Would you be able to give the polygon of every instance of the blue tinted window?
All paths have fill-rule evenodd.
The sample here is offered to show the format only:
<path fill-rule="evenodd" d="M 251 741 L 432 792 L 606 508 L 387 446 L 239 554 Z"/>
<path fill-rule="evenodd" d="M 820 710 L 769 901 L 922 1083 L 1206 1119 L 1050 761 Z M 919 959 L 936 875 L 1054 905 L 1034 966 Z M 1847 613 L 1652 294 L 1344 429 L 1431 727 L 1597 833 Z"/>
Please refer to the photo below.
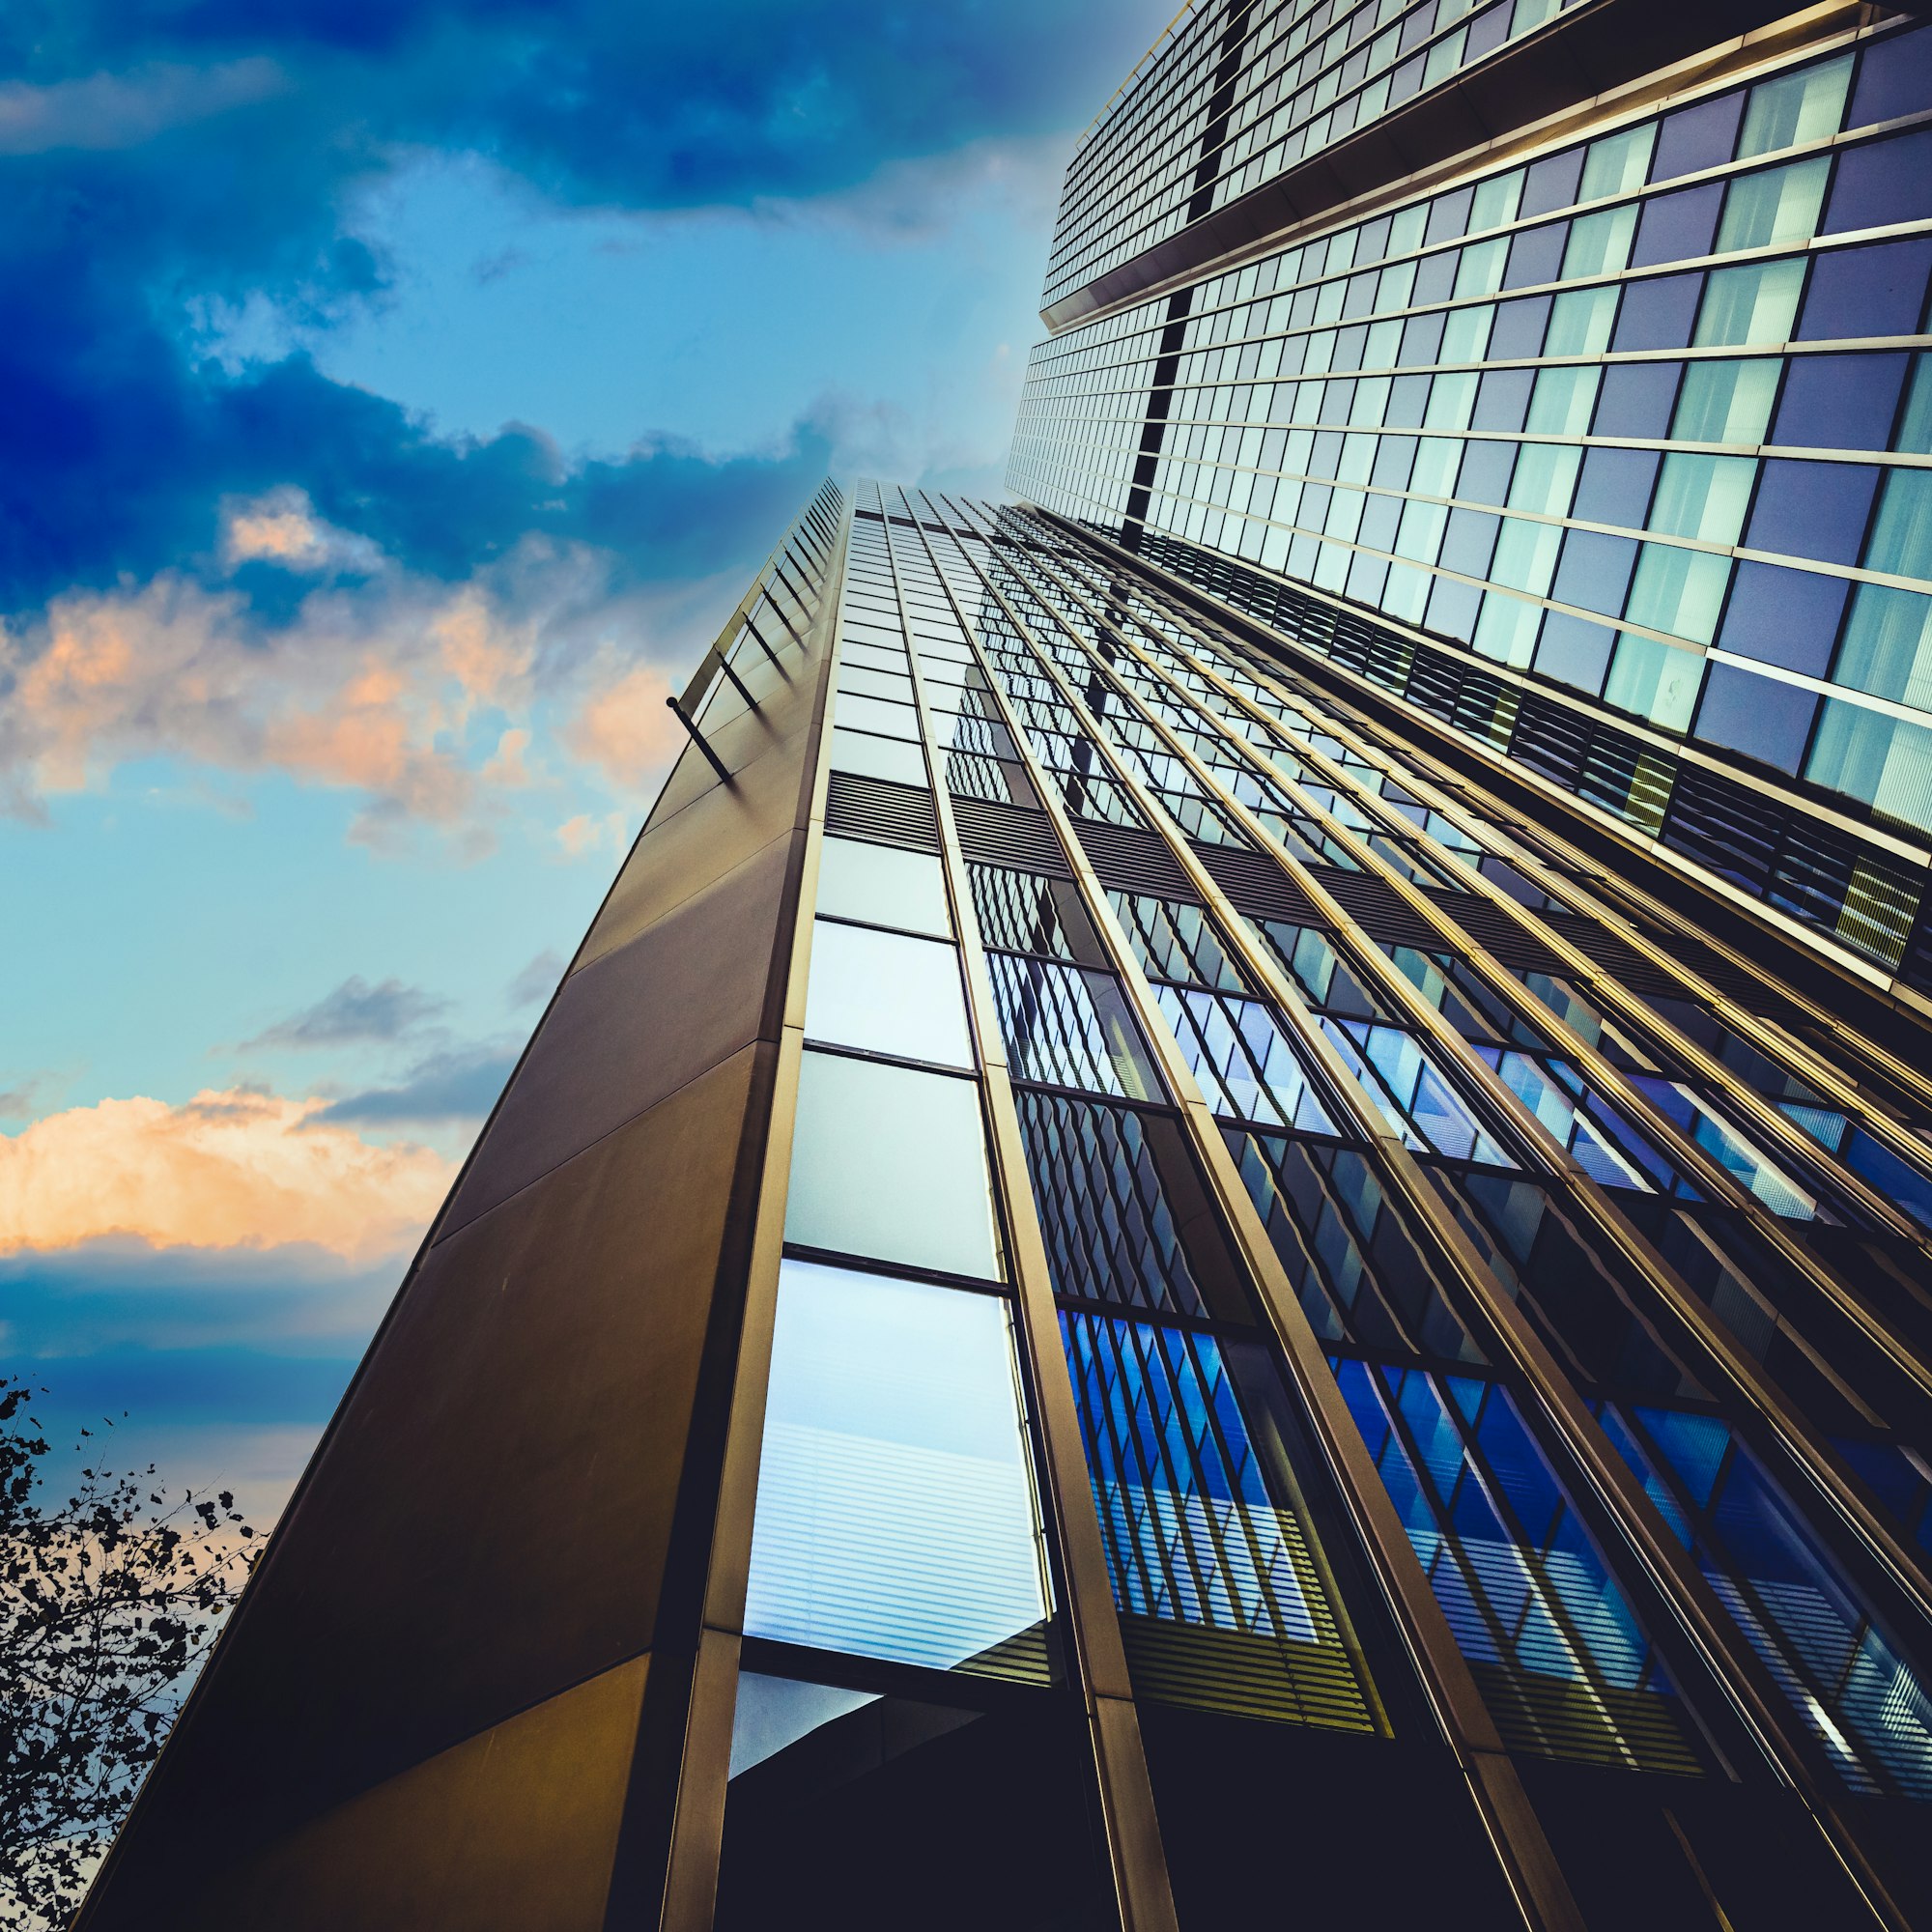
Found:
<path fill-rule="evenodd" d="M 1615 636 L 1614 631 L 1562 611 L 1548 612 L 1533 668 L 1547 676 L 1594 696 L 1600 693 Z"/>
<path fill-rule="evenodd" d="M 1847 126 L 1857 128 L 1890 120 L 1932 106 L 1932 29 L 1923 28 L 1872 43 L 1864 52 Z"/>
<path fill-rule="evenodd" d="M 1932 268 L 1932 241 L 1918 239 L 1818 253 L 1797 332 L 1798 340 L 1829 340 L 1917 333 L 1924 302 L 1928 268 Z"/>
<path fill-rule="evenodd" d="M 1626 288 L 1611 347 L 1618 351 L 1645 351 L 1689 346 L 1705 278 L 1700 272 L 1634 282 Z"/>
<path fill-rule="evenodd" d="M 1746 547 L 1843 564 L 1857 562 L 1879 472 L 1870 467 L 1774 459 L 1765 461 Z"/>
<path fill-rule="evenodd" d="M 1419 306 L 1447 299 L 1453 291 L 1458 256 L 1454 249 L 1425 258 L 1418 264 L 1412 298 L 1412 305 Z"/>
<path fill-rule="evenodd" d="M 1513 237 L 1502 287 L 1519 288 L 1557 281 L 1568 234 L 1568 222 L 1558 222 L 1521 232 Z"/>
<path fill-rule="evenodd" d="M 1681 363 L 1619 363 L 1605 369 L 1594 429 L 1597 436 L 1635 439 L 1660 438 L 1667 434 Z"/>
<path fill-rule="evenodd" d="M 1644 205 L 1632 259 L 1633 268 L 1692 259 L 1710 254 L 1723 195 L 1722 183 L 1709 183 L 1649 199 Z"/>
<path fill-rule="evenodd" d="M 1747 560 L 1739 564 L 1719 640 L 1722 649 L 1820 677 L 1830 661 L 1849 586 L 1841 580 Z"/>
<path fill-rule="evenodd" d="M 1719 166 L 1732 158 L 1743 101 L 1743 92 L 1735 92 L 1668 115 L 1661 123 L 1651 175 L 1653 181 L 1662 182 Z"/>
<path fill-rule="evenodd" d="M 1443 566 L 1467 576 L 1480 577 L 1487 573 L 1499 522 L 1495 517 L 1475 510 L 1456 509 L 1450 516 L 1439 559 Z"/>
<path fill-rule="evenodd" d="M 1482 377 L 1471 423 L 1476 430 L 1518 431 L 1523 426 L 1535 373 L 1526 369 L 1490 370 Z"/>
<path fill-rule="evenodd" d="M 1502 303 L 1495 312 L 1487 353 L 1490 359 L 1498 361 L 1533 357 L 1541 354 L 1550 304 L 1550 297 L 1543 296 Z"/>
<path fill-rule="evenodd" d="M 1840 233 L 1917 220 L 1932 213 L 1932 129 L 1924 129 L 1854 148 L 1841 156 L 1822 233 Z"/>
<path fill-rule="evenodd" d="M 1426 243 L 1433 243 L 1461 236 L 1467 232 L 1473 197 L 1472 187 L 1464 187 L 1439 197 L 1431 204 L 1424 240 Z"/>
<path fill-rule="evenodd" d="M 1569 531 L 1551 593 L 1557 600 L 1612 616 L 1620 613 L 1638 546 L 1630 539 L 1582 530 Z"/>
<path fill-rule="evenodd" d="M 1520 209 L 1520 214 L 1525 218 L 1574 205 L 1576 201 L 1583 157 L 1581 148 L 1573 150 L 1539 160 L 1527 169 Z"/>
<path fill-rule="evenodd" d="M 1694 735 L 1707 742 L 1735 750 L 1792 774 L 1798 771 L 1816 707 L 1815 695 L 1802 688 L 1753 674 L 1738 667 L 1714 662 L 1708 669 Z"/>
<path fill-rule="evenodd" d="M 1903 353 L 1811 355 L 1792 358 L 1772 438 L 1773 442 L 1804 447 L 1884 449 L 1889 439 L 1908 358 Z"/>
<path fill-rule="evenodd" d="M 1572 514 L 1579 521 L 1637 526 L 1643 526 L 1659 461 L 1655 451 L 1591 448 L 1586 455 Z"/>
<path fill-rule="evenodd" d="M 1516 457 L 1516 445 L 1502 441 L 1471 440 L 1466 447 L 1455 493 L 1459 497 L 1501 506 L 1507 501 L 1510 479 Z"/>

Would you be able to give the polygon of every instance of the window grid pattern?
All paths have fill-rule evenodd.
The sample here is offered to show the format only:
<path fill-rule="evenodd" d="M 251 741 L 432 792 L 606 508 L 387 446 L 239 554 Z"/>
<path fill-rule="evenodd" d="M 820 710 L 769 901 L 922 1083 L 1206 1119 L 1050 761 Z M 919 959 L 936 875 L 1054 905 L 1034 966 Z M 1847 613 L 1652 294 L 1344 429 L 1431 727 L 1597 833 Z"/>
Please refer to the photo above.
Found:
<path fill-rule="evenodd" d="M 1932 362 L 1924 333 L 1932 204 L 1925 128 L 1861 136 L 1872 117 L 1901 112 L 1884 64 L 1909 58 L 1911 33 L 1803 65 L 1194 285 L 1179 322 L 1166 298 L 1042 344 L 1031 378 L 1009 480 L 1030 498 L 1111 533 L 1131 528 L 1163 559 L 1206 553 L 1316 585 L 1436 639 L 1391 639 L 1382 677 L 1418 702 L 1469 713 L 1466 728 L 1527 741 L 1563 716 L 1633 750 L 1582 779 L 1608 809 L 1656 822 L 1682 737 L 1925 842 L 1932 837 Z M 1855 950 L 1899 962 L 1919 891 L 1885 854 L 1841 856 L 1822 830 L 1767 856 L 1780 899 Z M 1683 787 L 1681 841 L 1747 865 L 1749 831 Z M 1631 716 L 1659 742 L 1616 732 L 1610 714 Z"/>

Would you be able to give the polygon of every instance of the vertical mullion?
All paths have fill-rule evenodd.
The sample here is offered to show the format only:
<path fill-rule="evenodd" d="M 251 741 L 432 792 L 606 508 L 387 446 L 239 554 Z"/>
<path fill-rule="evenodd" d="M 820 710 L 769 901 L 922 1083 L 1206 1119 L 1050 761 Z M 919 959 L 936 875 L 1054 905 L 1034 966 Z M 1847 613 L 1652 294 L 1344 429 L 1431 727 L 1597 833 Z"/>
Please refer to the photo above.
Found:
<path fill-rule="evenodd" d="M 1524 1921 L 1538 1932 L 1581 1932 L 1582 1919 L 1516 1769 L 1326 1361 L 1325 1352 L 1297 1300 L 1195 1081 L 1186 1068 L 1059 797 L 1016 723 L 1013 737 L 1072 867 L 1083 897 L 1142 1023 L 1250 1278 L 1258 1285 L 1313 1430 L 1391 1605 L 1438 1721 L 1464 1773 L 1472 1797 Z M 1032 633 L 963 544 L 960 552 L 1077 718 L 1085 713 Z M 1087 719 L 1097 751 L 1154 825 L 1165 818 L 1136 780 L 1123 771 Z M 1360 1127 L 1372 1144 L 1390 1140 L 1386 1122 L 1363 1114 Z M 1175 842 L 1183 867 L 1202 874 L 1196 855 Z M 1346 1093 L 1354 1083 L 1337 1064 L 1329 1076 Z"/>
<path fill-rule="evenodd" d="M 1094 1758 L 1111 1873 L 1124 1932 L 1174 1932 L 1177 1920 L 1080 1423 L 1053 1296 L 1049 1266 L 1034 1206 L 1009 1068 L 919 661 L 917 639 L 900 581 L 897 546 L 908 534 L 885 520 L 886 536 L 941 837 L 941 856 L 968 988 L 968 1006 L 979 1054 L 994 1183 L 1002 1208 L 1016 1321 L 1035 1393 L 1040 1454 L 1065 1578 L 1066 1621 Z M 915 515 L 914 530 L 951 603 L 952 591 Z"/>
<path fill-rule="evenodd" d="M 758 1190 L 750 1266 L 692 1689 L 685 1726 L 660 1925 L 661 1932 L 708 1932 L 714 1915 L 768 1382 L 771 1364 L 792 1145 L 803 1047 L 804 1010 L 830 767 L 832 696 L 842 641 L 841 606 L 853 501 L 848 497 L 841 509 L 835 568 L 828 575 L 812 631 L 824 638 L 810 809 L 789 959 L 773 1102 Z"/>
<path fill-rule="evenodd" d="M 1616 1528 L 1657 1599 L 1671 1614 L 1762 1749 L 1805 1800 L 1837 1856 L 1882 1923 L 1902 1927 L 1905 1922 L 1867 1859 L 1841 1806 L 1816 1768 L 1810 1741 L 1795 1729 L 1787 1702 L 1719 1600 L 1520 1308 L 1499 1290 L 1462 1229 L 1399 1139 L 1385 1132 L 1375 1140 L 1393 1188 L 1426 1227 L 1602 1507 L 1605 1524 Z M 1118 680 L 1110 680 L 1149 721 L 1199 782 L 1352 943 L 1373 980 L 1406 1009 L 1416 991 L 1301 863 L 1263 835 L 1247 809 Z M 1170 841 L 1243 958 L 1301 1027 L 1307 1024 L 1306 1009 L 1184 840 Z M 1615 1214 L 1604 1229 L 1653 1285 L 1661 1266 Z M 1094 722 L 1043 650 L 1037 654 L 1089 729 Z M 1573 1179 L 1577 1199 L 1590 1208 L 1595 1183 Z M 1100 662 L 1069 627 L 1065 634 L 1097 666 Z"/>
<path fill-rule="evenodd" d="M 1870 1503 L 1825 1439 L 1633 1228 L 1572 1154 L 1553 1164 L 1586 1215 L 1698 1345 L 1751 1412 L 1762 1417 L 1797 1466 L 1919 1619 L 1932 1623 L 1932 1584 L 1916 1553 Z M 1607 1090 L 1709 1194 L 1745 1216 L 1747 1226 L 1824 1297 L 1850 1314 L 1859 1308 L 1826 1268 L 1723 1169 L 1685 1136 L 1596 1048 L 1550 1011 L 1475 944 L 1449 913 L 1293 785 L 1272 774 L 1353 858 L 1388 885 L 1459 954 L 1477 954 L 1482 977 L 1513 1010 L 1556 1038 L 1564 1053 L 1582 1066 L 1598 1091 Z M 1474 1066 L 1461 1037 L 1374 943 L 1362 935 L 1354 950 L 1380 987 L 1400 1004 L 1457 1065 L 1476 1072 L 1485 1093 L 1548 1159 L 1550 1151 L 1532 1115 L 1486 1065 Z M 1269 841 L 1214 773 L 1121 680 L 1113 683 L 1262 846 L 1281 861 L 1319 906 L 1329 896 L 1298 863 Z M 1184 703 L 1192 700 L 1164 669 L 1110 625 L 1118 643 Z M 1889 1342 L 1886 1352 L 1926 1394 L 1932 1394 L 1932 1370 Z M 1272 772 L 1257 750 L 1212 720 L 1224 740 L 1256 769 Z M 1517 902 L 1470 870 L 1477 891 L 1492 904 Z M 1335 766 L 1332 774 L 1367 810 L 1375 802 Z M 1355 940 L 1356 923 L 1345 919 L 1342 929 Z"/>

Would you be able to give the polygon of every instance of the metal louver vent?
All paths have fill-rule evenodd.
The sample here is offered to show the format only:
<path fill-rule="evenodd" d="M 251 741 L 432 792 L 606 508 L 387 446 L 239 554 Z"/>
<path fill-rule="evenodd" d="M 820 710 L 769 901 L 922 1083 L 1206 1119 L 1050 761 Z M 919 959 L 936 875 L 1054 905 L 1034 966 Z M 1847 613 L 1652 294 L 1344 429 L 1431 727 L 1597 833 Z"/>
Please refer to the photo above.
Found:
<path fill-rule="evenodd" d="M 1253 919 L 1279 920 L 1298 924 L 1320 923 L 1313 904 L 1277 863 L 1265 853 L 1230 846 L 1197 846 L 1197 850 L 1207 869 L 1238 911 Z"/>
<path fill-rule="evenodd" d="M 1166 843 L 1155 834 L 1137 828 L 1083 819 L 1075 824 L 1079 840 L 1100 883 L 1108 889 L 1195 902 L 1199 897 Z"/>
<path fill-rule="evenodd" d="M 1369 874 L 1344 871 L 1338 868 L 1311 868 L 1312 873 L 1373 938 L 1382 942 L 1438 949 L 1442 943 L 1422 914 L 1410 908 L 1389 884 Z"/>
<path fill-rule="evenodd" d="M 938 821 L 931 794 L 923 788 L 836 771 L 830 775 L 825 824 L 830 832 L 927 851 L 939 850 Z"/>
<path fill-rule="evenodd" d="M 1517 971 L 1560 973 L 1563 966 L 1555 953 L 1527 934 L 1504 909 L 1477 896 L 1442 890 L 1429 892 L 1429 896 L 1441 905 L 1477 945 L 1492 954 L 1501 964 Z"/>
<path fill-rule="evenodd" d="M 980 863 L 1010 867 L 1052 877 L 1073 876 L 1045 812 L 1000 802 L 957 796 L 952 802 L 953 818 L 964 856 Z"/>

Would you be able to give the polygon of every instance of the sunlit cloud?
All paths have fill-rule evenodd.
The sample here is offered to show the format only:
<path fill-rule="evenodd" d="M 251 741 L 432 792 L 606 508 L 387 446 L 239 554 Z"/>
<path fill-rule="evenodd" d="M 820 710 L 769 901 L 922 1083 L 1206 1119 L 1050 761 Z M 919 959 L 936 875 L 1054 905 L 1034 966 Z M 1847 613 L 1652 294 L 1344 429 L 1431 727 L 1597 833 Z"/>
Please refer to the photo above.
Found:
<path fill-rule="evenodd" d="M 322 1122 L 326 1099 L 298 1100 L 247 1090 L 207 1090 L 178 1107 L 151 1098 L 111 1099 L 47 1116 L 16 1135 L 0 1137 L 0 1251 L 61 1248 L 107 1236 L 131 1236 L 156 1244 L 224 1248 L 310 1243 L 349 1262 L 366 1262 L 407 1248 L 419 1235 L 454 1179 L 455 1164 L 436 1151 L 415 1144 L 373 1145 L 349 1127 Z"/>
<path fill-rule="evenodd" d="M 367 572 L 380 568 L 384 558 L 380 547 L 367 538 L 332 525 L 316 514 L 305 491 L 285 485 L 259 497 L 223 505 L 221 546 L 224 563 L 232 570 L 249 562 L 266 561 L 296 572 L 310 573 L 337 570 Z"/>
<path fill-rule="evenodd" d="M 582 812 L 556 827 L 555 838 L 567 856 L 574 859 L 588 857 L 602 851 L 621 853 L 625 846 L 626 821 L 622 811 L 613 811 L 598 818 Z"/>
<path fill-rule="evenodd" d="M 563 743 L 577 757 L 598 766 L 613 785 L 631 791 L 645 791 L 661 777 L 683 742 L 683 733 L 667 702 L 672 688 L 665 670 L 652 664 L 626 665 L 613 653 L 606 652 L 592 671 L 589 694 L 562 730 Z"/>
<path fill-rule="evenodd" d="M 47 799 L 100 784 L 120 764 L 160 754 L 242 773 L 272 772 L 365 796 L 351 840 L 380 845 L 417 824 L 487 838 L 494 798 L 532 783 L 530 710 L 545 680 L 568 694 L 592 651 L 578 635 L 583 622 L 622 623 L 607 588 L 608 560 L 586 550 L 530 537 L 483 580 L 449 586 L 391 570 L 365 586 L 321 585 L 302 596 L 286 623 L 266 627 L 239 589 L 211 589 L 171 572 L 142 586 L 73 592 L 53 601 L 41 623 L 0 630 L 0 686 L 13 682 L 0 727 L 0 800 L 17 815 L 43 816 Z M 305 559 L 336 543 L 334 534 L 287 506 L 229 521 L 230 554 Z M 646 742 L 637 727 L 623 740 L 624 698 L 599 688 L 590 737 L 601 749 Z"/>

